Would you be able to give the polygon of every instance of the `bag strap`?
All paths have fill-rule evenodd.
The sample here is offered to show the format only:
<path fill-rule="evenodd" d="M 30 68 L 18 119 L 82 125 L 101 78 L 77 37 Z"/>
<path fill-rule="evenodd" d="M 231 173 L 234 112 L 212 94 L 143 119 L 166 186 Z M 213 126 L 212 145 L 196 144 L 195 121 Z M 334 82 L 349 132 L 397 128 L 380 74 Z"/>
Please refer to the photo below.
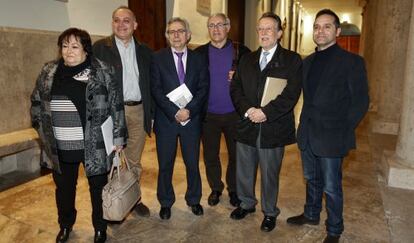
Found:
<path fill-rule="evenodd" d="M 128 171 L 130 171 L 131 170 L 128 158 L 126 156 L 124 150 L 119 151 L 121 152 L 115 152 L 115 157 L 114 155 L 113 161 L 110 172 L 109 176 L 109 180 L 111 180 L 112 179 L 114 170 L 116 169 L 118 177 L 119 179 L 120 175 L 120 170 L 125 164 Z"/>
<path fill-rule="evenodd" d="M 129 160 L 126 156 L 124 150 L 121 150 L 119 154 L 120 154 L 120 160 L 121 164 L 126 164 L 127 169 L 130 170 Z"/>
<path fill-rule="evenodd" d="M 113 176 L 113 173 L 115 169 L 116 168 L 118 172 L 118 178 L 119 176 L 119 169 L 121 165 L 121 163 L 119 153 L 116 152 L 114 157 L 113 160 L 110 173 L 109 176 L 109 180 L 111 180 Z"/>

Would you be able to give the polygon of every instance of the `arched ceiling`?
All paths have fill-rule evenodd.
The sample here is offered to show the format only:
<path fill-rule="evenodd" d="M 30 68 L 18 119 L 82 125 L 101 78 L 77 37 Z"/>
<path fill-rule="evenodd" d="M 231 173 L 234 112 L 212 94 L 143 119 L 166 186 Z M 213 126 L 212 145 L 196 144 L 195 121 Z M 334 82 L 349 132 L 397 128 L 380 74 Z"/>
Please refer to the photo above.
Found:
<path fill-rule="evenodd" d="M 297 0 L 297 2 L 300 2 L 305 10 L 309 13 L 315 13 L 319 10 L 324 8 L 328 8 L 333 10 L 333 11 L 342 13 L 346 12 L 354 14 L 361 14 L 362 10 L 362 8 L 360 5 L 361 0 Z"/>

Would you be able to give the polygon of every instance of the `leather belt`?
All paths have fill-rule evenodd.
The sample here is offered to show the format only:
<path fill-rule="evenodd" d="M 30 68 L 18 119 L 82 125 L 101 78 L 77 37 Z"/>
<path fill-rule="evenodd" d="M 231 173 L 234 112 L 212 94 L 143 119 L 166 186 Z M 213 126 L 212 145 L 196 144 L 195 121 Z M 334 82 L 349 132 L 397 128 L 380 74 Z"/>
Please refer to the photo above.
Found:
<path fill-rule="evenodd" d="M 125 100 L 124 105 L 129 106 L 136 106 L 142 104 L 142 100 L 140 101 L 126 101 Z"/>

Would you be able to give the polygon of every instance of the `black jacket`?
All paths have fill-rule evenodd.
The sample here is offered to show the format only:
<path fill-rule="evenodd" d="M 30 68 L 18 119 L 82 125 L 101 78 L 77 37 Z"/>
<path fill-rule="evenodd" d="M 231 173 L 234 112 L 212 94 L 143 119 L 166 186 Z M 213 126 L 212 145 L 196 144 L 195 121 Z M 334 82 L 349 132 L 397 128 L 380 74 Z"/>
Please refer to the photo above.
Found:
<path fill-rule="evenodd" d="M 241 60 L 232 82 L 230 90 L 233 103 L 241 118 L 237 125 L 236 141 L 252 146 L 256 146 L 256 141 L 261 130 L 260 148 L 271 148 L 284 146 L 295 142 L 295 126 L 293 109 L 298 100 L 301 91 L 302 75 L 302 62 L 300 57 L 297 53 L 284 49 L 279 44 L 272 58 L 263 71 L 260 71 L 259 60 L 261 52 L 261 48 L 251 53 L 244 56 Z M 250 107 L 259 108 L 264 89 L 265 82 L 267 77 L 273 77 L 287 79 L 287 85 L 281 94 L 262 108 L 267 118 L 265 122 L 258 124 L 253 123 L 248 119 L 243 116 Z"/>
<path fill-rule="evenodd" d="M 342 157 L 346 155 L 350 149 L 355 148 L 355 129 L 367 111 L 369 103 L 367 76 L 363 59 L 359 56 L 346 51 L 336 45 L 332 46 L 334 52 L 330 61 L 326 64 L 320 78 L 318 87 L 314 88 L 315 94 L 311 95 L 309 90 L 311 85 L 307 77 L 315 55 L 315 53 L 309 56 L 304 60 L 303 69 L 303 85 L 304 101 L 297 135 L 299 148 L 304 151 L 309 144 L 313 153 L 318 156 L 325 157 Z"/>
<path fill-rule="evenodd" d="M 151 132 L 151 123 L 153 118 L 154 110 L 154 103 L 151 96 L 150 87 L 150 69 L 152 54 L 152 50 L 145 45 L 139 42 L 134 39 L 135 43 L 137 61 L 139 73 L 139 85 L 142 97 L 143 106 L 144 112 L 144 128 L 149 136 Z M 100 40 L 94 43 L 93 48 L 93 53 L 96 57 L 105 62 L 111 65 L 115 68 L 115 77 L 121 89 L 123 85 L 122 68 L 122 63 L 120 55 L 115 42 L 115 38 L 113 35 Z M 122 89 L 121 90 L 121 94 L 123 94 Z"/>

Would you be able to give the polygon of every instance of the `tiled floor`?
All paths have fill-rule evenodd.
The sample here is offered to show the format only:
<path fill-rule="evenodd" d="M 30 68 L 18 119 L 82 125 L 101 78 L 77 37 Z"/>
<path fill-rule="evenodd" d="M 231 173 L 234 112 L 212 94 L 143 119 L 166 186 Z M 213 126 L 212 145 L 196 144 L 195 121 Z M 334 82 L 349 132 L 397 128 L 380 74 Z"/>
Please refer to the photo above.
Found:
<path fill-rule="evenodd" d="M 156 189 L 157 163 L 154 137 L 147 140 L 143 158 L 142 190 L 144 203 L 149 206 L 151 213 L 150 218 L 140 218 L 133 211 L 123 223 L 110 225 L 108 230 L 109 238 L 108 242 L 321 242 L 325 235 L 324 219 L 326 215 L 323 210 L 321 224 L 317 226 L 293 227 L 286 224 L 286 218 L 302 212 L 305 193 L 305 188 L 297 145 L 292 145 L 287 147 L 281 172 L 280 191 L 278 203 L 281 213 L 277 220 L 277 228 L 269 233 L 262 233 L 259 228 L 263 216 L 258 205 L 255 213 L 240 221 L 234 221 L 228 217 L 233 208 L 229 203 L 227 193 L 223 194 L 221 202 L 215 207 L 207 206 L 207 198 L 210 192 L 205 176 L 205 171 L 202 159 L 200 161 L 203 185 L 203 197 L 201 202 L 204 207 L 204 215 L 200 217 L 194 216 L 185 204 L 184 197 L 186 187 L 184 167 L 180 153 L 178 153 L 174 173 L 174 181 L 176 201 L 172 209 L 172 218 L 168 221 L 163 221 L 158 218 L 159 205 L 156 198 Z M 376 164 L 382 149 L 395 143 L 395 137 L 380 137 L 368 134 L 368 119 L 358 128 L 358 149 L 350 153 L 343 166 L 343 179 L 345 202 L 344 208 L 345 230 L 340 242 L 414 242 L 414 236 L 408 224 L 414 222 L 410 217 L 414 214 L 413 192 L 385 187 L 379 176 Z M 58 228 L 54 195 L 54 185 L 50 174 L 0 193 L 0 242 L 54 242 Z M 93 230 L 90 217 L 91 209 L 87 182 L 82 171 L 78 184 L 77 201 L 78 217 L 69 242 L 93 242 Z M 260 195 L 260 186 L 257 182 L 257 195 Z M 226 155 L 223 151 L 221 156 L 225 162 Z"/>

